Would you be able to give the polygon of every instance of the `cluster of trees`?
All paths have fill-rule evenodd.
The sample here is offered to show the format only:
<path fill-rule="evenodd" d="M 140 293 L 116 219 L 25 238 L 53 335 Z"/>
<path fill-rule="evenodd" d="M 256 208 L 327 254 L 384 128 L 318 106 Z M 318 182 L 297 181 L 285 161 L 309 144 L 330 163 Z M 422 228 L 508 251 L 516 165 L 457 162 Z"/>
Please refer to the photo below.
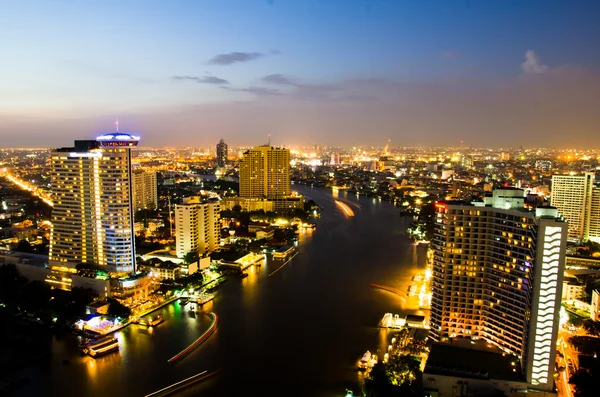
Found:
<path fill-rule="evenodd" d="M 419 361 L 415 358 L 409 355 L 401 355 L 397 354 L 391 356 L 387 363 L 379 362 L 371 370 L 369 378 L 365 380 L 363 395 L 367 397 L 423 396 L 422 385 L 422 374 Z"/>
<path fill-rule="evenodd" d="M 5 265 L 0 267 L 0 300 L 10 312 L 16 313 L 22 311 L 33 314 L 43 322 L 50 325 L 53 318 L 57 318 L 57 324 L 66 324 L 76 320 L 85 313 L 85 306 L 98 297 L 90 289 L 74 288 L 70 291 L 51 289 L 47 283 L 40 281 L 28 281 L 21 276 L 14 265 Z"/>
<path fill-rule="evenodd" d="M 598 396 L 598 391 L 600 388 L 600 368 L 594 368 L 592 369 L 581 369 L 577 370 L 574 374 L 572 374 L 569 380 L 569 383 L 575 385 L 575 397 L 594 397 Z"/>

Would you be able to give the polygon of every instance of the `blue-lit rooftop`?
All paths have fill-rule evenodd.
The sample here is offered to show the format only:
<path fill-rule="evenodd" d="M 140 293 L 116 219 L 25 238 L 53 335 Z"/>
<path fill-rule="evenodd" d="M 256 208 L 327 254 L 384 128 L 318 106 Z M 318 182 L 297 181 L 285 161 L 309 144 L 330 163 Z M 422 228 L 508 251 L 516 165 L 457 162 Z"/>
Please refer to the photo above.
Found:
<path fill-rule="evenodd" d="M 103 146 L 137 146 L 137 145 L 141 137 L 126 133 L 118 132 L 111 133 L 107 133 L 97 137 L 96 140 Z"/>

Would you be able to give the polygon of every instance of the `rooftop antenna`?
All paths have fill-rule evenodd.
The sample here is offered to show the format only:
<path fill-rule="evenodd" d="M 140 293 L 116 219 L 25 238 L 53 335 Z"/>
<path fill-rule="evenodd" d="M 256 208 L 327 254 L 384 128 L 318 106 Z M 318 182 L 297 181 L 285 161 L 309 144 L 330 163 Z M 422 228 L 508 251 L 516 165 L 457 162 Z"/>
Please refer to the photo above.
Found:
<path fill-rule="evenodd" d="M 115 122 L 116 131 L 118 134 L 119 130 L 119 122 L 118 117 Z"/>

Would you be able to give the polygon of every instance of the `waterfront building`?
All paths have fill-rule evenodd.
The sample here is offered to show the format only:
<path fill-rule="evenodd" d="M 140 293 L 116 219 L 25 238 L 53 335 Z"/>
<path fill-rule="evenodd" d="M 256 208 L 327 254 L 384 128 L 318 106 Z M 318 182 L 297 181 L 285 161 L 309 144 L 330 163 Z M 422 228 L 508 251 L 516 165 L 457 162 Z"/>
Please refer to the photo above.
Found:
<path fill-rule="evenodd" d="M 132 192 L 131 148 L 138 145 L 139 137 L 117 132 L 103 135 L 94 140 L 84 140 L 76 141 L 73 147 L 56 148 L 51 151 L 51 175 L 53 210 L 52 215 L 52 226 L 49 251 L 50 265 L 73 267 L 80 263 L 88 263 L 106 267 L 110 271 L 135 271 L 135 255 Z"/>
<path fill-rule="evenodd" d="M 239 177 L 240 189 L 239 196 L 245 198 L 265 198 L 269 199 L 282 198 L 290 195 L 290 151 L 287 149 L 268 146 L 257 146 L 243 153 L 239 166 Z"/>
<path fill-rule="evenodd" d="M 144 209 L 156 209 L 158 204 L 157 195 L 157 175 L 155 171 L 134 170 L 132 175 L 133 193 L 133 204 L 134 212 Z"/>
<path fill-rule="evenodd" d="M 222 168 L 226 165 L 228 157 L 228 146 L 224 141 L 222 138 L 216 146 L 216 155 L 217 163 L 218 167 Z"/>
<path fill-rule="evenodd" d="M 553 175 L 552 179 L 551 198 L 551 204 L 559 210 L 560 215 L 564 216 L 568 222 L 568 238 L 574 240 L 586 240 L 589 238 L 590 218 L 592 207 L 592 193 L 594 181 L 594 173 L 590 172 L 586 172 L 581 175 Z"/>
<path fill-rule="evenodd" d="M 526 380 L 530 387 L 547 391 L 552 389 L 562 283 L 565 260 L 567 224 L 553 207 L 539 207 L 533 212 L 524 207 L 524 191 L 520 189 L 506 188 L 493 191 L 493 195 L 487 195 L 483 202 L 445 201 L 436 203 L 435 235 L 432 243 L 433 265 L 430 337 L 435 341 L 442 342 L 457 339 L 483 340 L 507 353 L 518 356 Z"/>
<path fill-rule="evenodd" d="M 199 196 L 183 198 L 182 203 L 175 206 L 176 253 L 177 257 L 181 258 L 189 252 L 194 252 L 201 255 L 208 252 L 212 252 L 218 249 L 220 240 L 220 213 L 221 207 L 219 201 L 212 201 L 202 202 Z"/>

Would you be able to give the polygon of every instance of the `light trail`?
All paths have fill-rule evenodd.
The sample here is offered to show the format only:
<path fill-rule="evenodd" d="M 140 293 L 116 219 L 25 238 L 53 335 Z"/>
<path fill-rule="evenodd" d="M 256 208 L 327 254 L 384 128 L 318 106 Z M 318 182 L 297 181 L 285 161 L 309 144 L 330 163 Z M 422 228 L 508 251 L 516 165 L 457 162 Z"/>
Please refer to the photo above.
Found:
<path fill-rule="evenodd" d="M 347 204 L 343 202 L 338 200 L 334 200 L 336 205 L 337 205 L 347 217 L 351 217 L 355 215 L 353 210 Z"/>
<path fill-rule="evenodd" d="M 173 393 L 178 391 L 210 376 L 214 375 L 216 372 L 210 373 L 206 370 L 197 374 L 178 382 L 157 391 L 149 394 L 144 397 L 151 397 L 166 396 Z"/>
<path fill-rule="evenodd" d="M 168 360 L 169 364 L 180 359 L 190 352 L 195 348 L 205 341 L 215 330 L 217 326 L 218 320 L 218 316 L 213 312 L 207 313 L 213 320 L 209 328 L 195 341 L 185 349 L 179 353 Z"/>
<path fill-rule="evenodd" d="M 35 196 L 39 198 L 43 201 L 48 205 L 52 207 L 53 203 L 50 198 L 50 196 L 40 189 L 17 177 L 12 174 L 5 168 L 0 172 L 0 176 L 4 177 L 21 189 L 30 192 Z"/>
<path fill-rule="evenodd" d="M 290 262 L 298 253 L 297 252 L 284 263 L 278 268 L 274 271 L 267 276 L 271 276 L 280 270 Z"/>
<path fill-rule="evenodd" d="M 405 294 L 399 290 L 391 287 L 377 284 L 371 284 L 371 288 L 372 287 L 384 290 L 388 292 L 390 292 L 399 296 L 402 298 L 406 299 L 407 298 L 406 294 Z"/>

